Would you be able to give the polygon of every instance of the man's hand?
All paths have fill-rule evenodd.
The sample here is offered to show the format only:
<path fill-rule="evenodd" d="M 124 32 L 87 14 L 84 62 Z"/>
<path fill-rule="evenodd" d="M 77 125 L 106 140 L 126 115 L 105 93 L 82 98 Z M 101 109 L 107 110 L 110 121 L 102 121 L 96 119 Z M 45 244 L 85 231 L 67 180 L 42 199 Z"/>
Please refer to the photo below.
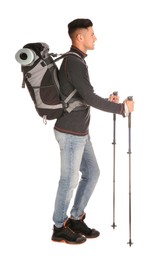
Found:
<path fill-rule="evenodd" d="M 119 96 L 114 94 L 114 93 L 110 95 L 108 100 L 115 103 L 119 103 Z"/>
<path fill-rule="evenodd" d="M 133 99 L 131 99 L 127 98 L 124 102 L 125 110 L 125 116 L 128 116 L 128 114 L 134 111 L 134 103 Z"/>

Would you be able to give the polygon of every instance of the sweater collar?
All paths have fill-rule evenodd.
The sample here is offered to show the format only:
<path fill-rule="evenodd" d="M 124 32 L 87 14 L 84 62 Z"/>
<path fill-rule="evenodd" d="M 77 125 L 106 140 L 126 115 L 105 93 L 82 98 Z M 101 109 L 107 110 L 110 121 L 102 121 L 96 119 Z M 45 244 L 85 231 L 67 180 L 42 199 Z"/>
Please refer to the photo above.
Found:
<path fill-rule="evenodd" d="M 70 49 L 70 51 L 76 52 L 78 54 L 83 58 L 87 57 L 87 54 L 86 54 L 76 47 L 72 45 Z"/>

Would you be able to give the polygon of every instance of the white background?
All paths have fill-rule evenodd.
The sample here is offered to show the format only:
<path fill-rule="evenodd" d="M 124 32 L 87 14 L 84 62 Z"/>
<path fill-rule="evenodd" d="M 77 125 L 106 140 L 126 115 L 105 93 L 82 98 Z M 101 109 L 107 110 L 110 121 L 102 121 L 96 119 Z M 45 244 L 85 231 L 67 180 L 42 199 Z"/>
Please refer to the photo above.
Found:
<path fill-rule="evenodd" d="M 0 259 L 8 259 L 43 259 L 47 260 L 61 257 L 65 259 L 96 258 L 98 253 L 101 259 L 116 259 L 126 260 L 145 257 L 152 260 L 156 258 L 155 245 L 156 224 L 155 226 L 155 200 L 156 195 L 155 186 L 155 148 L 156 144 L 155 135 L 155 105 L 156 65 L 156 9 L 154 0 L 132 0 L 80 1 L 62 0 L 54 1 L 46 0 L 6 1 L 0 6 L 1 39 L 0 44 L 1 56 L 0 69 L 1 73 L 0 132 L 0 143 L 1 161 L 0 168 Z M 102 234 L 97 239 L 89 240 L 82 245 L 76 246 L 51 242 L 53 206 L 59 178 L 59 149 L 53 134 L 53 126 L 55 121 L 50 122 L 45 126 L 35 110 L 27 90 L 21 88 L 22 76 L 19 65 L 15 60 L 15 53 L 27 43 L 41 41 L 49 44 L 51 52 L 63 52 L 69 50 L 71 44 L 67 32 L 67 23 L 76 18 L 89 18 L 93 21 L 95 34 L 97 38 L 94 51 L 90 51 L 86 60 L 89 67 L 90 78 L 96 93 L 106 98 L 114 91 L 118 91 L 121 102 L 128 96 L 132 95 L 135 101 L 135 110 L 132 116 L 132 126 L 131 130 L 132 138 L 132 240 L 134 244 L 129 247 L 128 197 L 128 120 L 117 115 L 116 148 L 116 221 L 117 227 L 114 231 L 111 226 L 113 221 L 112 214 L 113 170 L 112 166 L 113 160 L 113 115 L 92 108 L 92 117 L 90 127 L 90 133 L 101 171 L 101 175 L 95 191 L 86 209 L 86 222 L 89 226 L 97 228 Z"/>

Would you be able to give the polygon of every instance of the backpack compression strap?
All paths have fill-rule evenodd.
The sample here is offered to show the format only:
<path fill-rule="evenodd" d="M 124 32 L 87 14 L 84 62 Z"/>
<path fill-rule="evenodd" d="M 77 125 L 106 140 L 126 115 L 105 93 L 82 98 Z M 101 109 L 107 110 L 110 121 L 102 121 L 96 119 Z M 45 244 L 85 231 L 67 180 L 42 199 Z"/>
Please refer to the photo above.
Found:
<path fill-rule="evenodd" d="M 68 104 L 68 106 L 65 110 L 69 113 L 77 107 L 83 107 L 81 106 L 85 107 L 83 106 L 87 107 L 87 104 L 84 102 L 78 99 L 73 101 L 74 102 L 69 103 L 71 102 L 69 102 L 77 91 L 75 88 L 71 93 L 64 101 L 65 104 Z"/>

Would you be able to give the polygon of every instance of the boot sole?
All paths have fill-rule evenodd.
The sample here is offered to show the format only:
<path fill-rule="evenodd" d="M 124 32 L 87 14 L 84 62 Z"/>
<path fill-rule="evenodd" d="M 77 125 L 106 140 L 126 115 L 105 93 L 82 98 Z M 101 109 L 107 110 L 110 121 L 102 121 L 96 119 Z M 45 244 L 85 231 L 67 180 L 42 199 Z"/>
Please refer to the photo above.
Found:
<path fill-rule="evenodd" d="M 79 241 L 75 242 L 69 241 L 62 238 L 52 238 L 51 240 L 54 242 L 64 243 L 69 244 L 76 245 L 81 244 L 87 241 L 86 240 L 85 238 L 84 240 L 77 242 Z"/>
<path fill-rule="evenodd" d="M 90 239 L 99 237 L 100 234 L 99 234 L 95 236 L 87 236 L 85 235 L 86 238 Z"/>

